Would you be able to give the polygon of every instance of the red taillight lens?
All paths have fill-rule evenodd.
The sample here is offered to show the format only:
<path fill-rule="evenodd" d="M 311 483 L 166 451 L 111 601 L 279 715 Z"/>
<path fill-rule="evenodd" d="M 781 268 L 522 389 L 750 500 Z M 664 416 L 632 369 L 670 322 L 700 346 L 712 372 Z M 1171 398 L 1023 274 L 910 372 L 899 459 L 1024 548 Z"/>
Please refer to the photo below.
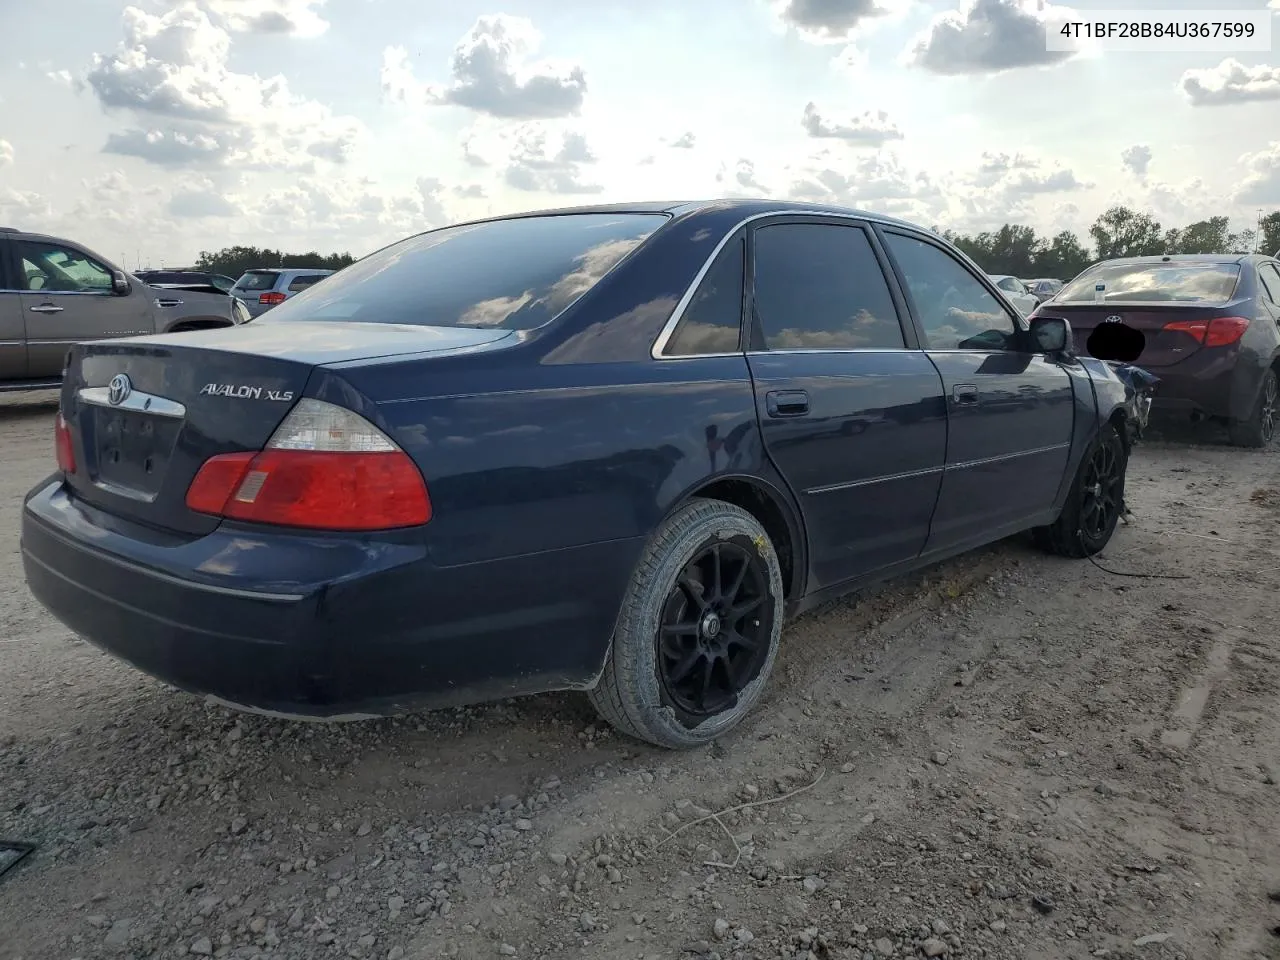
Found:
<path fill-rule="evenodd" d="M 282 292 L 268 292 L 260 294 L 258 302 L 263 305 L 277 305 L 285 301 L 286 295 Z"/>
<path fill-rule="evenodd" d="M 218 455 L 206 461 L 188 489 L 185 503 L 193 511 L 249 522 L 331 531 L 373 531 L 421 525 L 431 520 L 432 509 L 424 479 L 413 460 L 372 424 L 347 409 L 305 398 L 284 421 L 264 451 Z"/>
<path fill-rule="evenodd" d="M 1163 326 L 1165 331 L 1179 331 L 1187 333 L 1203 345 L 1209 347 L 1217 347 L 1230 345 L 1239 341 L 1249 326 L 1249 319 L 1241 317 L 1226 317 L 1207 320 L 1174 321 Z"/>
<path fill-rule="evenodd" d="M 74 474 L 76 470 L 76 463 L 73 442 L 69 427 L 60 411 L 56 418 L 55 433 L 55 444 L 57 465 L 60 470 L 67 474 Z"/>

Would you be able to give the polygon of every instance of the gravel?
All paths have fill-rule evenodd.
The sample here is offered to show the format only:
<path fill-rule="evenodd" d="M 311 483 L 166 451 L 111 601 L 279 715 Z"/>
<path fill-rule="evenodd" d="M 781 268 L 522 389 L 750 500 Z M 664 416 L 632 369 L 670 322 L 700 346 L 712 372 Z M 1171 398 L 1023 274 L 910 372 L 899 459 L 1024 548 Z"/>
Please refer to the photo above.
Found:
<path fill-rule="evenodd" d="M 624 740 L 602 726 L 578 696 L 566 694 L 354 724 L 310 725 L 235 714 L 164 686 L 74 640 L 22 588 L 15 524 L 22 493 L 48 470 L 52 407 L 10 398 L 0 402 L 0 487 L 11 492 L 0 504 L 0 572 L 13 587 L 0 597 L 6 643 L 0 651 L 0 836 L 37 842 L 38 851 L 0 880 L 0 960 L 157 960 L 187 956 L 256 960 L 475 958 L 488 956 L 632 958 L 816 958 L 1176 956 L 1267 956 L 1280 918 L 1255 865 L 1280 862 L 1280 795 L 1270 771 L 1280 750 L 1280 651 L 1274 537 L 1280 530 L 1280 500 L 1252 495 L 1277 486 L 1274 458 L 1210 446 L 1144 445 L 1134 462 L 1128 496 L 1136 515 L 1105 555 L 1110 570 L 1195 575 L 1186 581 L 1113 576 L 1090 564 L 1060 562 L 1012 541 L 810 613 L 790 627 L 765 704 L 718 748 L 671 755 Z M 1201 715 L 1177 711 L 1205 697 Z"/>

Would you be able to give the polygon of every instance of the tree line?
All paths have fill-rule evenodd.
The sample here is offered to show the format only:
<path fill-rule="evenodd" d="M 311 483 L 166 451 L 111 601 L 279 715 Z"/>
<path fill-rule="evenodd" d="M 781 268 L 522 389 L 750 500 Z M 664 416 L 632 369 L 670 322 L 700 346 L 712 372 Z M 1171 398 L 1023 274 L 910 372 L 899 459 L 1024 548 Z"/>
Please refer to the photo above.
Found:
<path fill-rule="evenodd" d="M 279 250 L 238 245 L 215 251 L 202 251 L 195 262 L 196 269 L 223 275 L 236 279 L 248 270 L 273 267 L 339 270 L 355 262 L 355 258 L 349 253 L 322 254 L 316 251 L 288 255 Z"/>
<path fill-rule="evenodd" d="M 968 235 L 935 226 L 933 230 L 955 244 L 988 273 L 1012 275 L 1026 279 L 1046 277 L 1070 280 L 1093 262 L 1120 257 L 1171 254 L 1222 254 L 1254 252 L 1276 254 L 1280 249 L 1280 210 L 1263 217 L 1257 231 L 1250 229 L 1232 234 L 1227 216 L 1214 217 L 1179 228 L 1165 228 L 1151 216 L 1117 204 L 1104 212 L 1088 230 L 1090 246 L 1070 230 L 1043 237 L 1030 226 L 1007 224 L 997 230 Z M 247 270 L 264 267 L 289 267 L 339 270 L 356 260 L 350 253 L 321 254 L 315 251 L 290 255 L 278 250 L 235 245 L 218 251 L 200 253 L 197 268 L 237 278 Z"/>
<path fill-rule="evenodd" d="M 1062 231 L 1051 237 L 1038 235 L 1033 228 L 1009 223 L 996 230 L 969 236 L 935 226 L 933 230 L 955 244 L 988 273 L 1029 279 L 1045 277 L 1069 281 L 1092 263 L 1113 258 L 1173 254 L 1225 254 L 1259 252 L 1274 256 L 1280 249 L 1280 210 L 1261 218 L 1259 228 L 1230 233 L 1228 216 L 1213 217 L 1178 228 L 1165 228 L 1151 216 L 1117 204 L 1104 212 L 1088 230 L 1092 245 L 1087 245 L 1072 231 Z"/>

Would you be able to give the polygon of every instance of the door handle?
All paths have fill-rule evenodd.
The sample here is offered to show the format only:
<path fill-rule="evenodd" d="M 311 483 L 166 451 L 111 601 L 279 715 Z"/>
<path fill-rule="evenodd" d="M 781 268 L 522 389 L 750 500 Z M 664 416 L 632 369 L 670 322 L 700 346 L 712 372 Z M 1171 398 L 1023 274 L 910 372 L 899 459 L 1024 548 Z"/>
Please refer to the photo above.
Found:
<path fill-rule="evenodd" d="M 174 307 L 183 305 L 183 300 L 179 299 L 161 299 L 157 298 L 154 302 L 156 306 L 161 308 L 170 307 Z"/>
<path fill-rule="evenodd" d="M 957 404 L 976 405 L 979 401 L 979 392 L 977 386 L 973 384 L 958 384 L 953 387 L 952 395 L 953 401 Z"/>
<path fill-rule="evenodd" d="M 769 416 L 776 418 L 802 416 L 808 413 L 810 403 L 808 393 L 799 389 L 795 391 L 771 391 L 766 394 L 766 408 Z"/>
<path fill-rule="evenodd" d="M 65 309 L 63 307 L 51 304 L 41 304 L 29 308 L 32 312 L 43 313 L 54 313 L 61 312 Z"/>

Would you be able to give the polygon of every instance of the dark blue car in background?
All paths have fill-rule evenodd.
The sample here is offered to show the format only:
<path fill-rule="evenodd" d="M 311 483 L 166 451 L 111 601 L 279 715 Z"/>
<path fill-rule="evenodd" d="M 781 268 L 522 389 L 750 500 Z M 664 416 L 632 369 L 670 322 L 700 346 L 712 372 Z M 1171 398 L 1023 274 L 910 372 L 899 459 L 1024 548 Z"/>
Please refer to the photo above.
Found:
<path fill-rule="evenodd" d="M 673 749 L 701 744 L 730 730 L 759 699 L 777 652 L 784 617 L 868 583 L 1028 530 L 1052 552 L 1082 558 L 1103 549 L 1121 516 L 1128 445 L 1125 386 L 1105 362 L 1074 356 L 1066 322 L 1048 317 L 1026 324 L 973 263 L 940 237 L 904 222 L 845 209 L 759 200 L 585 207 L 454 225 L 406 239 L 365 258 L 243 327 L 81 344 L 70 352 L 57 425 L 58 472 L 27 495 L 21 545 L 30 589 L 60 620 L 98 646 L 173 685 L 247 709 L 309 718 L 372 715 L 563 689 L 586 689 L 602 715 L 627 734 Z"/>

